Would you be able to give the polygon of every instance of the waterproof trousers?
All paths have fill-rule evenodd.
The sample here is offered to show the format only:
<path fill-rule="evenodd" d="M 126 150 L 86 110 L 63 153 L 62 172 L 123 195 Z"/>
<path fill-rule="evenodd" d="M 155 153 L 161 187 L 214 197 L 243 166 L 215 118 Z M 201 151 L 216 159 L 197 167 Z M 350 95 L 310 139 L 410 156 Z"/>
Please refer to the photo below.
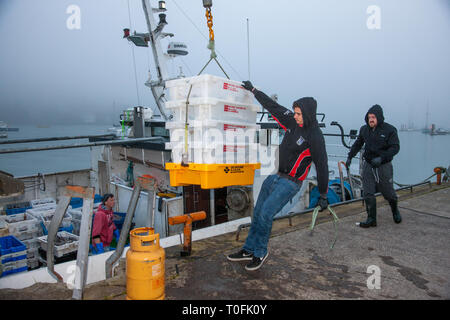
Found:
<path fill-rule="evenodd" d="M 397 201 L 398 198 L 393 185 L 393 168 L 391 162 L 386 163 L 377 168 L 373 168 L 368 162 L 364 161 L 362 168 L 362 173 L 363 195 L 365 199 L 374 198 L 375 193 L 379 191 L 388 202 Z"/>

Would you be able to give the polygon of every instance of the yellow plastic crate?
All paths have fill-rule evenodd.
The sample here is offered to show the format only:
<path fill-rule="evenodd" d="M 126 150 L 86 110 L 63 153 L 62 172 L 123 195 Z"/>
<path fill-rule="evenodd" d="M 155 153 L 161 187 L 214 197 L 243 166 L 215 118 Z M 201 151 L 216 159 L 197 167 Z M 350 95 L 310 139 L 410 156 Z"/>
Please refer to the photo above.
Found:
<path fill-rule="evenodd" d="M 182 166 L 178 163 L 166 163 L 166 170 L 169 170 L 170 174 L 170 186 L 200 185 L 202 189 L 211 189 L 220 188 L 237 185 L 252 185 L 254 181 L 254 173 L 256 169 L 260 169 L 261 165 L 260 163 L 244 164 L 199 164 L 191 163 L 186 167 Z"/>

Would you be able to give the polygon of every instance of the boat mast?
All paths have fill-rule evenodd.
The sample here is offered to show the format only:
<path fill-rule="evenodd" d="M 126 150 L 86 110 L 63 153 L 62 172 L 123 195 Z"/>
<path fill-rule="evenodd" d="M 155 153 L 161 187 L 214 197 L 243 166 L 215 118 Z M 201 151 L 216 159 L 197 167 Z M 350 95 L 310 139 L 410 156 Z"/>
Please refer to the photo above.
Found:
<path fill-rule="evenodd" d="M 165 14 L 160 13 L 160 23 L 157 25 L 153 15 L 154 12 L 166 12 L 165 4 L 160 3 L 164 1 L 159 1 L 160 5 L 159 8 L 152 8 L 150 4 L 149 0 L 142 0 L 142 3 L 149 33 L 149 38 L 155 63 L 157 74 L 157 80 L 151 81 L 151 74 L 145 85 L 151 88 L 157 106 L 164 120 L 168 120 L 163 100 L 164 94 L 165 81 L 169 79 L 166 64 L 166 58 L 164 54 L 159 40 L 167 36 L 173 36 L 173 34 L 167 33 L 162 33 L 163 28 L 167 23 L 165 19 Z M 156 25 L 155 29 L 152 28 Z"/>

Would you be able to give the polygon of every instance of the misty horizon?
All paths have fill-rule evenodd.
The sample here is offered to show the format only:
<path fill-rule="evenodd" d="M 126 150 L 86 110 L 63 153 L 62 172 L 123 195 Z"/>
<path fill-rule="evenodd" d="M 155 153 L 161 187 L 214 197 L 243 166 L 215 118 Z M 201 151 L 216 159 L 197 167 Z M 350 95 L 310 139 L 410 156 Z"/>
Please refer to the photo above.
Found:
<path fill-rule="evenodd" d="M 331 0 L 298 2 L 286 1 L 236 1 L 231 5 L 229 1 L 214 0 L 212 9 L 218 58 L 233 80 L 241 81 L 249 79 L 248 71 L 246 21 L 248 17 L 250 29 L 250 79 L 253 84 L 269 95 L 277 93 L 281 105 L 291 109 L 292 102 L 303 96 L 313 96 L 318 102 L 318 111 L 327 114 L 325 122 L 338 121 L 347 129 L 358 129 L 363 123 L 365 114 L 372 105 L 379 104 L 383 107 L 386 121 L 400 129 L 401 125 L 423 128 L 426 122 L 427 105 L 429 114 L 428 125 L 450 128 L 449 104 L 450 100 L 449 80 L 450 70 L 450 4 L 447 0 L 384 1 L 348 0 L 337 2 Z M 149 69 L 154 81 L 156 75 L 151 48 L 134 47 L 123 37 L 123 27 L 138 32 L 147 32 L 141 1 L 65 0 L 21 1 L 3 0 L 0 4 L 0 27 L 4 29 L 0 53 L 0 119 L 10 124 L 50 125 L 59 124 L 118 124 L 121 110 L 136 106 L 155 107 L 150 88 L 145 86 Z M 196 75 L 207 61 L 210 53 L 206 48 L 207 27 L 202 4 L 199 0 L 188 5 L 180 0 L 166 0 L 168 24 L 163 31 L 174 33 L 175 37 L 161 42 L 178 41 L 187 43 L 189 55 L 171 60 L 167 66 L 172 75 L 178 75 L 180 65 L 186 77 Z M 81 11 L 81 29 L 71 30 L 66 26 L 70 15 L 66 12 L 69 5 L 77 5 Z M 380 8 L 380 29 L 370 30 L 366 24 L 371 15 L 367 10 L 373 4 Z M 203 72 L 223 76 L 217 67 L 212 64 Z M 136 75 L 134 70 L 132 49 L 136 60 Z M 157 6 L 157 1 L 150 1 L 153 6 Z"/>

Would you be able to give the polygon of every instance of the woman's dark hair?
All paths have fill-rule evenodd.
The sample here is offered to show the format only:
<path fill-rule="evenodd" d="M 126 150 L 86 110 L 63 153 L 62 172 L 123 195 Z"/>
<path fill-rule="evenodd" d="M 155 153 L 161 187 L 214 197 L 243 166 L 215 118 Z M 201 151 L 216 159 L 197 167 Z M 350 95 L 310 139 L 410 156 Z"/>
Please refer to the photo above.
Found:
<path fill-rule="evenodd" d="M 110 193 L 108 193 L 104 195 L 102 199 L 102 204 L 104 205 L 109 198 L 114 197 L 114 195 Z"/>

